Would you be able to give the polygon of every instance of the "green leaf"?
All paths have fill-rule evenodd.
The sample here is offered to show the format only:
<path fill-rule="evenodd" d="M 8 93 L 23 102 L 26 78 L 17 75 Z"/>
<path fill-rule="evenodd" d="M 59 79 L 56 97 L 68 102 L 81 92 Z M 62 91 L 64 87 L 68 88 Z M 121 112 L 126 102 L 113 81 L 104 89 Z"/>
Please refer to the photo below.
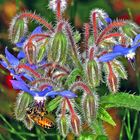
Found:
<path fill-rule="evenodd" d="M 109 113 L 103 108 L 101 106 L 98 111 L 98 118 L 99 118 L 104 121 L 112 125 L 112 126 L 116 126 L 116 124 Z"/>
<path fill-rule="evenodd" d="M 76 81 L 77 76 L 80 76 L 82 73 L 80 69 L 77 68 L 73 70 L 69 75 L 65 83 L 65 85 L 70 85 Z"/>
<path fill-rule="evenodd" d="M 100 102 L 101 106 L 102 106 L 107 109 L 107 108 L 118 107 L 123 107 L 131 109 L 134 109 L 140 111 L 140 96 L 138 96 L 122 92 L 118 92 L 120 93 L 111 94 L 106 96 L 101 97 Z"/>
<path fill-rule="evenodd" d="M 59 104 L 61 101 L 61 97 L 57 97 L 51 101 L 47 104 L 47 111 L 50 112 L 57 108 Z"/>
<path fill-rule="evenodd" d="M 80 136 L 78 139 L 79 140 L 108 140 L 107 136 L 103 135 L 97 135 L 89 133 L 85 133 L 81 135 Z"/>
<path fill-rule="evenodd" d="M 107 136 L 103 135 L 99 135 L 96 139 L 97 140 L 108 140 Z"/>

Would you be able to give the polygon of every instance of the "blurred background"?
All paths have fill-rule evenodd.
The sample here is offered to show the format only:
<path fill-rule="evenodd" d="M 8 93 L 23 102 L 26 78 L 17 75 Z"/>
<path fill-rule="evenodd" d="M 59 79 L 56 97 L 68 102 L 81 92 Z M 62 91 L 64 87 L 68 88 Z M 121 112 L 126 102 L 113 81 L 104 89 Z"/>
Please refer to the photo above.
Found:
<path fill-rule="evenodd" d="M 22 138 L 28 139 L 40 139 L 38 140 L 44 139 L 40 136 L 45 133 L 44 138 L 49 139 L 61 139 L 60 135 L 53 135 L 53 133 L 56 133 L 56 130 L 47 130 L 45 131 L 39 127 L 35 127 L 31 132 L 26 129 L 22 123 L 18 122 L 14 119 L 13 109 L 16 98 L 17 92 L 13 90 L 10 83 L 10 79 L 13 77 L 0 65 L 0 139 L 8 140 L 15 139 L 24 139 Z M 90 11 L 95 8 L 101 8 L 105 10 L 109 14 L 112 19 L 116 19 L 116 17 L 120 19 L 130 19 L 130 18 L 134 21 L 140 26 L 140 0 L 68 0 L 68 7 L 64 14 L 64 17 L 69 20 L 72 24 L 78 30 L 82 33 L 83 31 L 82 27 L 84 23 L 89 21 Z M 17 13 L 25 11 L 30 11 L 35 12 L 45 18 L 49 21 L 54 21 L 55 24 L 55 19 L 54 15 L 51 10 L 48 9 L 48 0 L 0 0 L 0 53 L 4 54 L 4 48 L 7 46 L 11 52 L 15 53 L 13 49 L 13 46 L 8 38 L 8 32 L 9 24 L 11 20 Z M 120 91 L 126 91 L 131 93 L 140 94 L 140 77 L 139 79 L 140 71 L 140 50 L 138 50 L 136 57 L 136 70 L 134 71 L 125 59 L 123 62 L 124 63 L 128 72 L 128 81 L 121 81 Z M 109 136 L 110 140 L 119 140 L 121 132 L 122 140 L 127 140 L 127 133 L 122 125 L 125 123 L 124 116 L 125 109 L 111 109 L 108 110 L 114 119 L 118 126 L 113 127 L 104 122 L 104 126 Z M 140 126 L 139 113 L 133 110 L 129 110 L 130 118 L 130 124 L 132 128 L 135 120 L 137 124 L 135 129 L 134 136 L 134 140 L 140 140 Z M 25 137 L 20 137 L 13 133 L 9 127 L 13 127 L 17 131 L 21 132 L 20 134 Z M 31 30 L 37 25 L 34 23 L 29 23 L 30 29 Z M 105 85 L 101 85 L 102 87 L 102 93 L 106 92 L 106 88 Z M 66 139 L 72 140 L 74 138 L 71 133 Z M 79 42 L 79 44 L 82 48 L 83 44 Z"/>

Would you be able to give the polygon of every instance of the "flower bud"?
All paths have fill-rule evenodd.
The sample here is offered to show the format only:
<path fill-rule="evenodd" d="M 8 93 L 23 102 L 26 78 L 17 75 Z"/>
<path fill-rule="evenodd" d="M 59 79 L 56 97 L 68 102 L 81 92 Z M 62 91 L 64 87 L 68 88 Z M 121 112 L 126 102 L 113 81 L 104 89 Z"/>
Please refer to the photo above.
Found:
<path fill-rule="evenodd" d="M 67 117 L 66 115 L 61 115 L 59 119 L 58 117 L 58 122 L 57 120 L 59 130 L 63 137 L 66 137 L 68 133 L 68 127 L 69 129 Z"/>
<path fill-rule="evenodd" d="M 37 60 L 38 63 L 41 62 L 45 54 L 46 50 L 46 46 L 41 46 L 38 53 Z"/>
<path fill-rule="evenodd" d="M 80 135 L 81 125 L 80 117 L 78 115 L 74 114 L 72 114 L 71 117 L 71 127 L 74 134 L 78 136 Z"/>
<path fill-rule="evenodd" d="M 26 115 L 26 109 L 32 101 L 33 100 L 32 96 L 31 96 L 28 94 L 23 92 L 18 94 L 15 106 L 15 116 L 17 120 L 24 120 Z"/>
<path fill-rule="evenodd" d="M 107 77 L 107 83 L 110 90 L 111 91 L 115 93 L 116 91 L 117 93 L 118 87 L 118 81 L 119 83 L 118 78 L 114 73 L 110 72 L 108 76 Z"/>
<path fill-rule="evenodd" d="M 88 82 L 91 87 L 97 87 L 100 83 L 100 72 L 98 63 L 94 60 L 89 60 L 87 63 L 86 69 L 87 71 L 87 78 Z"/>
<path fill-rule="evenodd" d="M 140 33 L 139 32 L 139 27 L 135 24 L 131 22 L 129 22 L 124 26 L 122 28 L 123 33 L 125 33 L 128 37 L 133 38 L 137 35 L 136 34 Z"/>
<path fill-rule="evenodd" d="M 82 104 L 83 110 L 85 117 L 86 121 L 87 120 L 90 124 L 91 122 L 95 117 L 96 115 L 96 106 L 95 102 L 96 98 L 92 95 L 86 95 L 83 97 Z"/>
<path fill-rule="evenodd" d="M 127 79 L 127 73 L 124 67 L 121 63 L 122 62 L 120 62 L 116 60 L 115 59 L 112 63 L 113 68 L 114 66 L 115 71 L 118 75 L 119 77 L 123 79 Z"/>
<path fill-rule="evenodd" d="M 28 130 L 31 130 L 33 128 L 34 124 L 33 119 L 32 121 L 29 117 L 25 117 L 25 119 L 23 121 L 24 124 Z"/>
<path fill-rule="evenodd" d="M 27 31 L 27 22 L 25 18 L 21 19 L 20 20 L 19 16 L 17 16 L 12 20 L 11 25 L 9 29 L 9 36 L 12 42 L 15 43 L 19 42 L 22 36 L 23 37 Z"/>
<path fill-rule="evenodd" d="M 48 56 L 49 61 L 64 63 L 66 61 L 67 53 L 67 49 L 68 51 L 67 46 L 67 39 L 66 35 L 62 32 L 57 32 L 54 37 L 52 44 L 49 49 Z"/>
<path fill-rule="evenodd" d="M 115 70 L 114 68 L 113 70 L 113 66 L 111 62 L 106 64 L 104 62 L 104 66 L 106 74 L 107 85 L 110 91 L 114 93 L 117 92 L 117 91 L 119 87 L 119 78 L 116 71 Z"/>
<path fill-rule="evenodd" d="M 24 50 L 25 48 L 25 52 L 28 62 L 31 64 L 35 64 L 36 62 L 36 47 L 33 43 L 29 43 L 25 46 Z"/>

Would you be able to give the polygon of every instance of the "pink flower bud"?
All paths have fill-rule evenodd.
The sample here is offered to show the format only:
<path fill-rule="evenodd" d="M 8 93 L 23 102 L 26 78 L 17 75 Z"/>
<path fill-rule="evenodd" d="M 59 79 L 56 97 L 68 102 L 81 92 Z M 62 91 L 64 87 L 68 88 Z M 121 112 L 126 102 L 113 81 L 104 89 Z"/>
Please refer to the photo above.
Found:
<path fill-rule="evenodd" d="M 26 56 L 29 63 L 31 64 L 35 64 L 36 62 L 36 47 L 33 43 L 29 43 L 25 46 L 24 50 L 25 49 Z"/>
<path fill-rule="evenodd" d="M 81 125 L 80 117 L 77 115 L 76 114 L 72 114 L 70 120 L 71 118 L 71 127 L 74 134 L 78 136 L 80 135 Z"/>
<path fill-rule="evenodd" d="M 60 63 L 64 63 L 66 61 L 68 48 L 67 46 L 68 44 L 66 35 L 62 32 L 57 32 L 54 37 L 53 42 L 52 40 L 52 44 L 49 49 L 48 56 L 49 61 L 53 61 L 58 63 L 62 62 Z"/>
<path fill-rule="evenodd" d="M 66 137 L 68 133 L 68 131 L 69 125 L 68 127 L 68 122 L 67 117 L 68 119 L 67 115 L 60 115 L 62 116 L 58 117 L 57 123 L 58 125 L 59 131 L 63 137 Z"/>
<path fill-rule="evenodd" d="M 21 37 L 23 37 L 27 31 L 27 20 L 25 18 L 21 19 L 20 20 L 19 16 L 17 16 L 14 18 L 13 19 L 10 26 L 9 31 L 9 37 L 13 43 L 16 43 L 20 41 Z"/>
<path fill-rule="evenodd" d="M 89 95 L 84 95 L 82 102 L 83 111 L 85 116 L 85 118 L 90 124 L 92 120 L 93 122 L 93 120 L 96 116 L 97 102 L 97 98 L 92 95 L 91 95 L 87 94 Z"/>
<path fill-rule="evenodd" d="M 101 76 L 99 67 L 98 63 L 94 60 L 89 60 L 87 63 L 86 69 L 87 73 L 87 78 L 88 82 L 91 87 L 95 87 L 99 86 L 100 82 L 100 78 L 101 80 L 100 76 Z"/>

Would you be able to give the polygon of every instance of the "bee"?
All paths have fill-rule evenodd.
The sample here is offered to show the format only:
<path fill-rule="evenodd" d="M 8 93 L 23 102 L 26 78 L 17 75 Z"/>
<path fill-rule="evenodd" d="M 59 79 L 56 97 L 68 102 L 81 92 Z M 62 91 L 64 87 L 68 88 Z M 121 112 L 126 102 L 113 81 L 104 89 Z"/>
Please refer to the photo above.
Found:
<path fill-rule="evenodd" d="M 47 115 L 44 105 L 43 107 L 38 105 L 39 104 L 34 104 L 36 105 L 30 106 L 26 109 L 26 116 L 28 119 L 29 120 L 40 126 L 44 128 L 49 128 L 47 129 L 52 128 L 54 127 L 54 122 L 48 118 L 47 118 L 46 114 Z"/>

